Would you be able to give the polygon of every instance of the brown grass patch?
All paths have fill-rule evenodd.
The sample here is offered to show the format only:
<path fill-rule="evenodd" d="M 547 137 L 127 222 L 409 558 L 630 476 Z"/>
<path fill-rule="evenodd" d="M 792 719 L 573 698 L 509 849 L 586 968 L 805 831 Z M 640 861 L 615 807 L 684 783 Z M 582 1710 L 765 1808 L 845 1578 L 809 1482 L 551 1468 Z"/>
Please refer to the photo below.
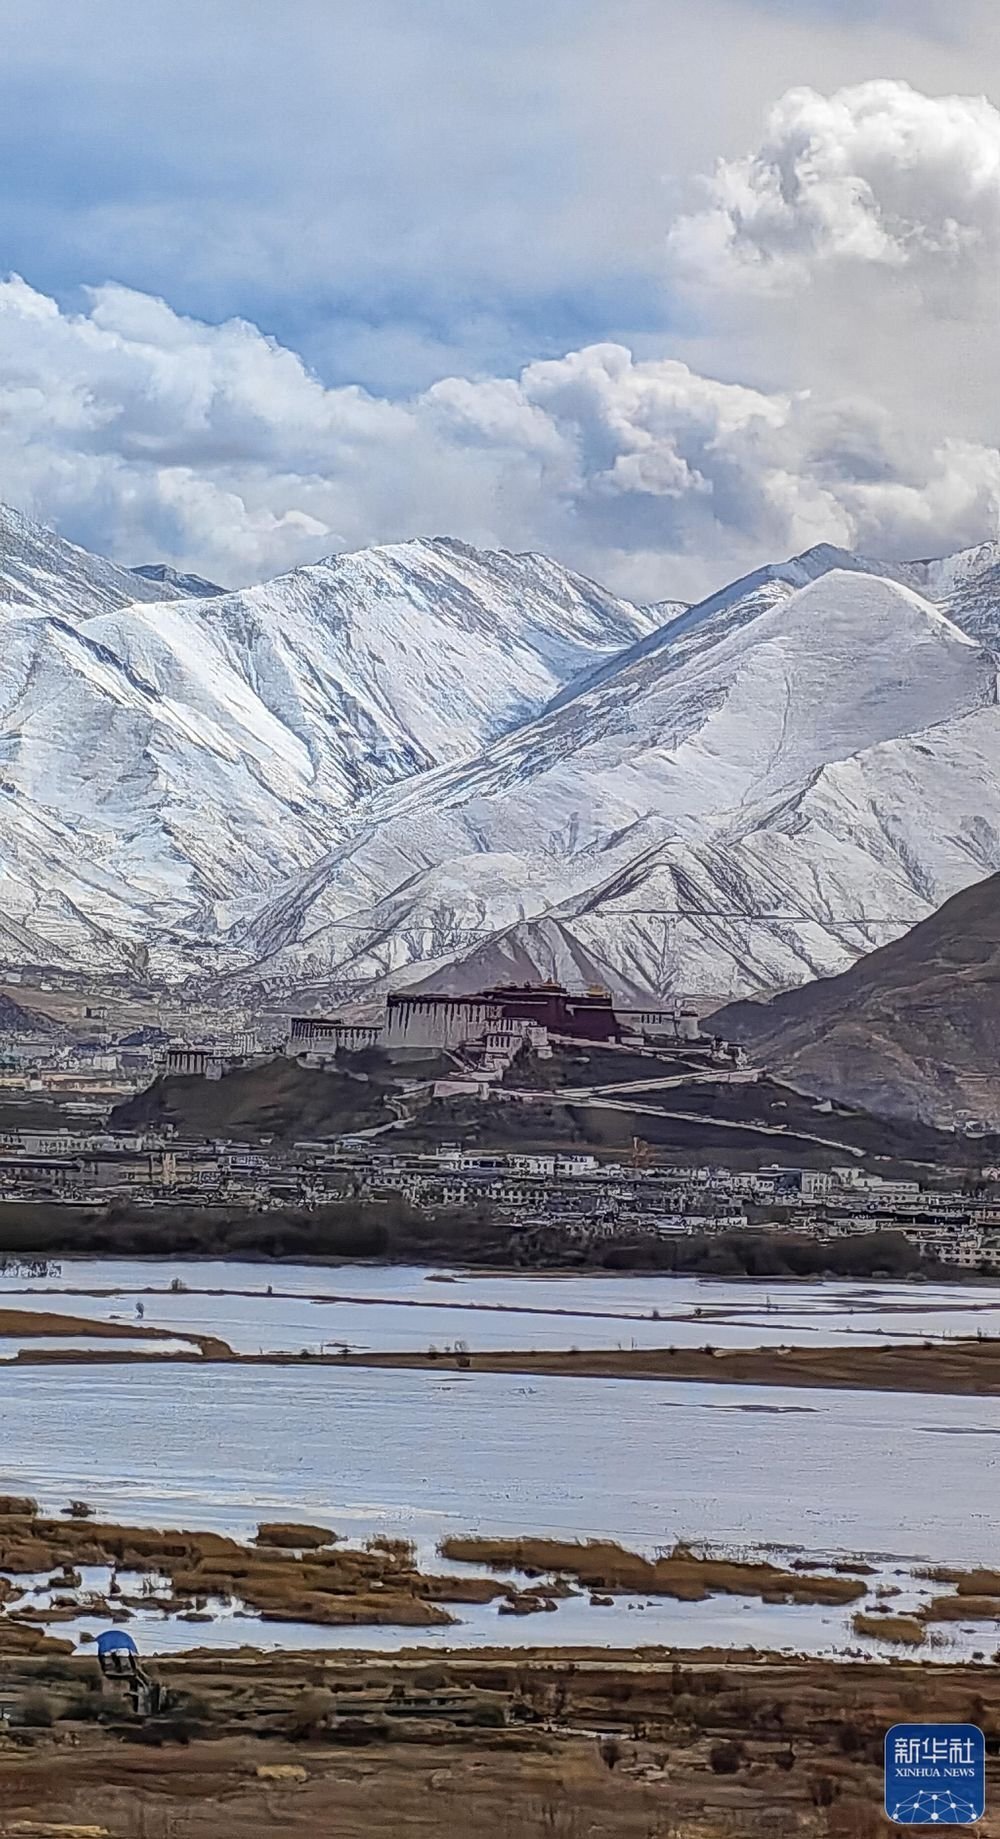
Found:
<path fill-rule="evenodd" d="M 186 1330 L 179 1331 L 152 1326 L 142 1321 L 126 1324 L 81 1318 L 58 1312 L 0 1307 L 0 1335 L 30 1341 L 39 1337 L 84 1337 L 88 1339 L 150 1341 L 149 1354 L 156 1356 L 156 1342 L 182 1340 L 191 1343 L 192 1349 L 200 1349 L 203 1356 L 214 1359 L 233 1358 L 233 1351 L 228 1344 L 217 1337 Z M 65 1349 L 61 1355 L 56 1350 L 48 1350 L 56 1360 L 62 1357 L 77 1358 L 72 1349 Z M 27 1502 L 28 1507 L 37 1511 L 34 1502 Z"/>
<path fill-rule="evenodd" d="M 327 1625 L 441 1627 L 455 1620 L 440 1604 L 446 1601 L 489 1601 L 504 1588 L 490 1579 L 449 1580 L 421 1577 L 409 1546 L 391 1541 L 362 1550 L 317 1543 L 336 1537 L 327 1528 L 264 1522 L 257 1532 L 268 1536 L 267 1545 L 245 1545 L 222 1534 L 126 1526 L 90 1520 L 77 1522 L 0 1514 L 0 1570 L 43 1573 L 87 1563 L 112 1564 L 169 1577 L 172 1589 L 155 1602 L 169 1611 L 202 1611 L 207 1599 L 218 1596 L 236 1599 L 266 1619 Z M 38 1652 L 42 1632 L 29 1623 L 73 1619 L 80 1611 L 68 1602 L 64 1609 L 28 1609 L 19 1634 L 10 1616 L 0 1618 L 0 1651 Z M 152 1606 L 153 1599 L 130 1598 L 137 1606 Z"/>
<path fill-rule="evenodd" d="M 1000 1596 L 1000 1571 L 986 1568 L 978 1568 L 967 1570 L 941 1566 L 923 1568 L 915 1574 L 936 1582 L 952 1584 L 960 1596 Z"/>
<path fill-rule="evenodd" d="M 441 1575 L 437 1576 L 421 1576 L 418 1587 L 420 1594 L 433 1601 L 461 1604 L 484 1604 L 506 1594 L 509 1586 L 490 1578 Z"/>
<path fill-rule="evenodd" d="M 1000 1621 L 1000 1597 L 957 1595 L 935 1598 L 920 1611 L 921 1619 L 926 1622 L 967 1621 Z"/>
<path fill-rule="evenodd" d="M 896 1645 L 915 1647 L 921 1646 L 927 1639 L 926 1630 L 920 1621 L 914 1617 L 902 1615 L 897 1616 L 869 1614 L 859 1612 L 852 1617 L 852 1626 L 856 1634 Z"/>
<path fill-rule="evenodd" d="M 13 1619 L 9 1616 L 0 1616 L 0 1656 L 5 1658 L 52 1654 L 71 1654 L 74 1650 L 73 1643 L 46 1634 L 42 1628 L 27 1622 Z"/>
<path fill-rule="evenodd" d="M 258 1524 L 254 1542 L 260 1546 L 307 1550 L 327 1546 L 337 1541 L 341 1536 L 331 1529 L 309 1524 L 298 1525 L 290 1523 L 265 1523 Z"/>
<path fill-rule="evenodd" d="M 559 1571 L 571 1575 L 588 1591 L 669 1596 L 682 1601 L 701 1601 L 713 1594 L 759 1597 L 767 1601 L 839 1605 L 853 1602 L 866 1594 L 866 1585 L 857 1578 L 785 1571 L 767 1562 L 748 1563 L 722 1558 L 700 1557 L 679 1545 L 666 1557 L 650 1560 L 609 1541 L 574 1542 L 536 1538 L 504 1539 L 450 1537 L 441 1542 L 440 1551 L 448 1560 L 482 1564 L 495 1569 L 520 1571 L 529 1575 Z"/>
<path fill-rule="evenodd" d="M 489 1350 L 476 1353 L 473 1372 L 580 1377 L 608 1377 L 639 1380 L 708 1381 L 715 1383 L 905 1391 L 935 1394 L 997 1395 L 1000 1391 L 1000 1339 L 979 1340 L 968 1338 L 928 1347 L 907 1343 L 853 1348 L 797 1346 L 782 1350 L 767 1347 L 714 1349 L 678 1347 L 639 1349 L 585 1349 L 574 1355 L 562 1350 Z M 346 1364 L 420 1370 L 429 1366 L 425 1353 L 387 1351 L 350 1354 Z M 457 1366 L 454 1355 L 438 1354 L 435 1366 Z"/>

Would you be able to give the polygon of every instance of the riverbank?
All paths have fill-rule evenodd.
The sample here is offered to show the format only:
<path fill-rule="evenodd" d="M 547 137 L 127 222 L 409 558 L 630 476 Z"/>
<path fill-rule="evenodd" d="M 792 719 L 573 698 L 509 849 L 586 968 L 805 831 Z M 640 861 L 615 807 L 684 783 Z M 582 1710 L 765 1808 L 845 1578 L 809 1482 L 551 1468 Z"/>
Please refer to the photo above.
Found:
<path fill-rule="evenodd" d="M 697 1382 L 739 1386 L 773 1386 L 991 1396 L 1000 1394 L 1000 1340 L 971 1339 L 931 1345 L 893 1344 L 851 1347 L 684 1347 L 524 1352 L 508 1351 L 468 1354 L 440 1353 L 359 1353 L 340 1358 L 337 1363 L 365 1367 L 389 1367 L 420 1371 L 445 1369 L 510 1375 Z"/>
<path fill-rule="evenodd" d="M 881 1231 L 822 1240 L 779 1227 L 685 1234 L 628 1233 L 582 1242 L 554 1225 L 523 1230 L 488 1207 L 422 1211 L 395 1194 L 380 1202 L 346 1199 L 309 1208 L 280 1206 L 261 1213 L 243 1205 L 166 1202 L 142 1206 L 130 1199 L 95 1205 L 0 1200 L 0 1260 L 57 1259 L 80 1256 L 243 1259 L 324 1264 L 380 1263 L 386 1266 L 444 1262 L 473 1269 L 546 1273 L 625 1272 L 766 1279 L 835 1277 L 899 1279 L 922 1275 L 937 1281 L 952 1281 L 957 1267 L 928 1264 L 901 1233 Z"/>
<path fill-rule="evenodd" d="M 160 1344 L 169 1343 L 172 1350 L 179 1338 L 171 1331 L 139 1320 L 131 1324 L 114 1323 L 47 1310 L 28 1310 L 0 1306 L 0 1339 L 67 1338 L 79 1336 L 91 1340 L 129 1343 L 129 1350 L 114 1350 L 122 1357 L 172 1357 Z M 191 1343 L 190 1358 L 227 1359 L 234 1357 L 233 1351 L 226 1342 L 217 1337 L 196 1332 L 184 1332 L 183 1340 Z M 149 1342 L 148 1356 L 134 1351 L 135 1341 Z M 61 1350 L 52 1350 L 62 1358 Z"/>
<path fill-rule="evenodd" d="M 155 1674 L 172 1698 L 172 1711 L 143 1727 L 102 1707 L 92 1661 L 19 1661 L 4 1676 L 13 1725 L 0 1739 L 0 1815 L 9 1830 L 126 1839 L 161 1830 L 179 1839 L 335 1833 L 341 1839 L 450 1839 L 475 1832 L 477 1839 L 579 1839 L 598 1830 L 626 1839 L 671 1833 L 699 1839 L 872 1837 L 881 1830 L 881 1766 L 885 1732 L 898 1722 L 977 1722 L 992 1739 L 1000 1730 L 1000 1671 L 987 1665 L 846 1664 L 654 1649 L 556 1654 L 541 1646 L 518 1655 L 412 1651 L 391 1660 L 366 1654 L 192 1655 L 156 1663 Z M 990 1746 L 987 1805 L 1000 1789 L 1000 1767 Z"/>
<path fill-rule="evenodd" d="M 174 1331 L 138 1324 L 120 1325 L 51 1312 L 0 1308 L 0 1338 L 22 1343 L 1 1365 L 221 1363 L 253 1367 L 328 1367 L 515 1376 L 686 1382 L 729 1385 L 975 1396 L 1000 1396 L 1000 1338 L 970 1338 L 922 1344 L 888 1342 L 875 1346 L 671 1346 L 636 1348 L 467 1351 L 462 1348 L 355 1352 L 344 1346 L 335 1352 L 286 1351 L 238 1352 L 219 1337 L 182 1331 L 191 1348 L 180 1351 Z M 74 1347 L 75 1336 L 89 1345 Z"/>

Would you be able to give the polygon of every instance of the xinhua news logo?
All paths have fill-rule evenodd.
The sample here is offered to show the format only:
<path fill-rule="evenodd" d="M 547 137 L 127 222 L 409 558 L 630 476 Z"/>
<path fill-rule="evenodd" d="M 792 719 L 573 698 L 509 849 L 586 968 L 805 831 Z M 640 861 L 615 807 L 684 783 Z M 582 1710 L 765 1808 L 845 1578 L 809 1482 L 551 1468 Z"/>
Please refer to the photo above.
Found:
<path fill-rule="evenodd" d="M 981 1819 L 985 1810 L 985 1739 L 978 1727 L 962 1724 L 897 1725 L 887 1733 L 885 1744 L 885 1812 L 891 1820 L 900 1825 L 969 1825 Z"/>

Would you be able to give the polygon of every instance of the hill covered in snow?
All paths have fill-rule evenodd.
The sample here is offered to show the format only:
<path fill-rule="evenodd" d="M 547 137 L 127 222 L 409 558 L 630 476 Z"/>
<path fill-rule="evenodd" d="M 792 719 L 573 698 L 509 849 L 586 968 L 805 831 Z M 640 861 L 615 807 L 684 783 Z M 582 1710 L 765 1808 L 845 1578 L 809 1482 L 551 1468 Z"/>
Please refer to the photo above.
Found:
<path fill-rule="evenodd" d="M 197 965 L 248 903 L 274 893 L 286 877 L 320 859 L 358 803 L 385 787 L 472 752 L 539 710 L 569 681 L 646 632 L 649 623 L 638 610 L 544 558 L 480 552 L 446 540 L 415 542 L 331 559 L 240 593 L 193 596 L 166 580 L 152 582 L 74 548 L 11 513 L 4 513 L 0 581 L 6 615 L 0 673 L 0 916 L 26 936 L 25 961 L 141 966 L 147 959 L 176 975 Z"/>
<path fill-rule="evenodd" d="M 225 588 L 196 574 L 179 572 L 170 566 L 162 563 L 134 565 L 129 572 L 144 581 L 159 586 L 163 597 L 162 589 L 173 590 L 190 598 L 198 598 L 221 595 L 227 592 Z"/>
<path fill-rule="evenodd" d="M 0 514 L 0 958 L 9 965 L 46 963 L 246 978 L 288 991 L 351 980 L 471 987 L 504 975 L 607 982 L 621 993 L 692 994 L 709 1003 L 834 974 L 917 923 L 951 895 L 1000 867 L 1000 721 L 995 650 L 1000 649 L 1000 547 L 991 544 L 939 562 L 881 563 L 823 546 L 744 578 L 695 607 L 636 608 L 543 556 L 478 551 L 447 538 L 427 539 L 337 556 L 237 593 L 190 591 L 203 585 L 155 566 L 138 574 L 94 557 L 8 511 Z"/>
<path fill-rule="evenodd" d="M 137 577 L 132 571 L 74 545 L 7 506 L 0 504 L 0 614 L 38 612 L 79 618 L 123 608 L 139 600 L 152 601 L 175 598 L 178 590 L 169 583 L 153 583 Z"/>
<path fill-rule="evenodd" d="M 266 976 L 320 982 L 325 974 L 411 976 L 421 959 L 430 984 L 472 986 L 502 975 L 603 979 L 623 993 L 679 991 L 718 999 L 831 974 L 924 917 L 944 897 L 1000 865 L 1000 729 L 994 657 L 915 590 L 889 577 L 837 566 L 796 586 L 786 578 L 754 581 L 744 595 L 721 598 L 666 646 L 644 642 L 473 760 L 409 784 L 369 807 L 356 831 L 321 864 L 257 914 L 245 941 Z"/>

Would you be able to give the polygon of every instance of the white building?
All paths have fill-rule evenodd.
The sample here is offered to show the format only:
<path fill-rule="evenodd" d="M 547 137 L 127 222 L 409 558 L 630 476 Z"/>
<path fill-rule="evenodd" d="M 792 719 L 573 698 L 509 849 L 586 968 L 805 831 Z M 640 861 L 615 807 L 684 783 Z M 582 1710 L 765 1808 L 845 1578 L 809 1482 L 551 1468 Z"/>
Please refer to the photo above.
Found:
<path fill-rule="evenodd" d="M 468 1042 L 480 1042 L 486 1036 L 500 1032 L 505 1020 L 500 1005 L 482 1000 L 432 995 L 413 996 L 389 994 L 381 1045 L 388 1049 L 426 1049 L 459 1047 Z"/>
<path fill-rule="evenodd" d="M 833 1177 L 839 1187 L 850 1190 L 853 1195 L 862 1194 L 879 1203 L 890 1206 L 919 1203 L 922 1191 L 920 1183 L 916 1181 L 890 1179 L 871 1174 L 857 1167 L 848 1166 L 834 1168 Z"/>

